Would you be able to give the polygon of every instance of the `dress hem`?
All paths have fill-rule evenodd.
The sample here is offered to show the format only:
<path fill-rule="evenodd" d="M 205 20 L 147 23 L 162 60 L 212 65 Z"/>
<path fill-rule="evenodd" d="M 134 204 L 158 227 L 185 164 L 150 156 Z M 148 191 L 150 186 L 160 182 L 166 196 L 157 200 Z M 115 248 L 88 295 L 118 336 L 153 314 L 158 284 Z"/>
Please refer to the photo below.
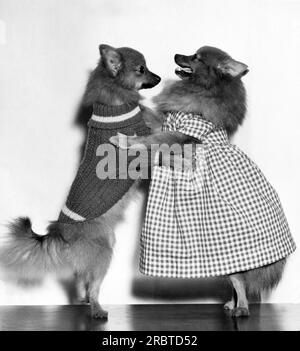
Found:
<path fill-rule="evenodd" d="M 143 270 L 140 266 L 139 268 L 139 272 L 144 275 L 148 276 L 164 278 L 185 279 L 209 278 L 216 277 L 220 277 L 240 272 L 243 272 L 259 268 L 273 264 L 288 257 L 289 256 L 296 250 L 296 246 L 294 246 L 290 252 L 284 255 L 279 256 L 279 258 L 263 264 L 246 266 L 240 269 L 233 270 L 227 271 L 223 273 L 218 274 L 194 275 L 172 275 L 157 273 L 146 273 L 146 270 Z"/>

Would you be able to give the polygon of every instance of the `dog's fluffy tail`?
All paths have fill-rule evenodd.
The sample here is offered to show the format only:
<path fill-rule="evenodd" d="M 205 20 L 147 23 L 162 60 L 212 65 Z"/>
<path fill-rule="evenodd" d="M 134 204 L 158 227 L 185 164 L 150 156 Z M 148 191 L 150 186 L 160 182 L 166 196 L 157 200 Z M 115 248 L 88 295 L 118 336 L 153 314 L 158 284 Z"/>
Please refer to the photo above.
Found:
<path fill-rule="evenodd" d="M 33 282 L 38 281 L 45 277 L 45 274 L 52 272 L 58 272 L 66 267 L 63 251 L 67 244 L 62 235 L 59 225 L 56 223 L 49 224 L 47 235 L 39 235 L 33 232 L 30 219 L 26 217 L 21 217 L 9 224 L 9 231 L 6 244 L 0 248 L 0 266 L 6 276 L 18 282 Z"/>
<path fill-rule="evenodd" d="M 269 290 L 275 288 L 278 284 L 281 279 L 284 269 L 286 262 L 285 258 L 274 263 L 258 268 L 244 272 L 243 274 L 245 281 L 248 294 L 254 296 L 260 296 L 261 290 Z"/>

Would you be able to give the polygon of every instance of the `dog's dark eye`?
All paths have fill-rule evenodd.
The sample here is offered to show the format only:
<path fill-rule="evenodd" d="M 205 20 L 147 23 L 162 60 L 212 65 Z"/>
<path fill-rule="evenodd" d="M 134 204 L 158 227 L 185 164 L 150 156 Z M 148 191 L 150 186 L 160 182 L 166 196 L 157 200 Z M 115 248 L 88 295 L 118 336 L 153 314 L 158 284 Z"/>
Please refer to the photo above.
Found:
<path fill-rule="evenodd" d="M 192 56 L 192 61 L 197 61 L 205 64 L 206 63 L 202 60 L 200 55 L 198 54 L 196 54 Z"/>
<path fill-rule="evenodd" d="M 143 74 L 144 72 L 145 74 L 145 67 L 144 66 L 140 66 L 139 69 L 139 73 Z"/>

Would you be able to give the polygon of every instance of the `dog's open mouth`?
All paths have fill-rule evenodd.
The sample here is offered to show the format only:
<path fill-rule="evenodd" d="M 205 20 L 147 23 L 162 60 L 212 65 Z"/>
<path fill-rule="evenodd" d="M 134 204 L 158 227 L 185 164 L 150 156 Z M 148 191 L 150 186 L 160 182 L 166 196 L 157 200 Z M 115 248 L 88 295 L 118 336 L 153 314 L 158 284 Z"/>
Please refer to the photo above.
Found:
<path fill-rule="evenodd" d="M 192 75 L 193 71 L 190 67 L 180 67 L 180 66 L 175 69 L 176 76 L 177 74 L 179 77 L 185 79 L 183 78 L 188 78 Z"/>

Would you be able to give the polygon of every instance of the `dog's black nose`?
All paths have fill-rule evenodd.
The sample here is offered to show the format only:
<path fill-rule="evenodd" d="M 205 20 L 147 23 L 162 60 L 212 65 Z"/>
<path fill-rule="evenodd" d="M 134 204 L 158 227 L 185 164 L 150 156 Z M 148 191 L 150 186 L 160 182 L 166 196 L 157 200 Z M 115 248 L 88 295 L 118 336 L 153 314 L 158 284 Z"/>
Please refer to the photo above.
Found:
<path fill-rule="evenodd" d="M 161 77 L 157 76 L 159 75 L 154 74 L 154 80 L 157 85 L 161 80 Z"/>
<path fill-rule="evenodd" d="M 147 81 L 146 81 L 142 84 L 141 89 L 146 89 L 151 88 L 157 85 L 161 80 L 161 78 L 157 75 L 149 71 L 147 75 Z"/>

